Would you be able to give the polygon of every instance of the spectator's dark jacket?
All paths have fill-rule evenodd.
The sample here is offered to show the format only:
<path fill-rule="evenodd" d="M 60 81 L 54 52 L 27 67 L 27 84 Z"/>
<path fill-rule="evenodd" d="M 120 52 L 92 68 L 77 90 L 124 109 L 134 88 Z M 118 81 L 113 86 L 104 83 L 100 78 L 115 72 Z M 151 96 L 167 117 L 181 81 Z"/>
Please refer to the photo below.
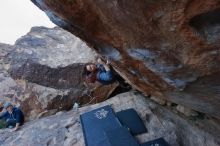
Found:
<path fill-rule="evenodd" d="M 8 111 L 1 115 L 0 114 L 0 119 L 3 119 L 7 121 L 8 119 L 11 120 L 12 119 L 17 121 L 15 122 L 20 124 L 18 125 L 22 125 L 24 122 L 24 116 L 22 111 L 18 108 L 14 107 L 13 110 L 12 114 L 11 115 Z"/>

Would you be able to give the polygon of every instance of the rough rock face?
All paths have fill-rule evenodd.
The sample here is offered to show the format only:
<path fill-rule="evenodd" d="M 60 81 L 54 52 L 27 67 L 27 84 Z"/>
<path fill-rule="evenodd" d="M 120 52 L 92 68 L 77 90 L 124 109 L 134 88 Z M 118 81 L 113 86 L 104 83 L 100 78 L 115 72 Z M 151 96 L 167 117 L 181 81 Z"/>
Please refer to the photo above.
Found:
<path fill-rule="evenodd" d="M 51 29 L 43 27 L 33 27 L 29 33 L 17 40 L 14 46 L 11 46 L 3 44 L 0 45 L 1 50 L 0 71 L 0 100 L 9 100 L 18 105 L 20 105 L 26 116 L 26 119 L 31 119 L 52 114 L 60 110 L 65 110 L 70 109 L 75 102 L 81 102 L 86 103 L 91 100 L 85 94 L 90 90 L 92 91 L 101 86 L 99 85 L 95 85 L 87 88 L 83 83 L 82 74 L 84 64 L 88 62 L 94 62 L 96 54 L 84 43 L 70 33 L 58 27 L 52 28 Z M 103 93 L 102 97 L 107 97 L 113 89 L 115 89 L 116 85 L 103 87 L 98 91 Z M 78 97 L 80 97 L 85 96 L 84 100 L 78 101 Z"/>
<path fill-rule="evenodd" d="M 28 145 L 33 146 L 46 146 L 83 146 L 84 142 L 82 130 L 79 118 L 79 115 L 83 113 L 108 104 L 111 104 L 113 108 L 116 112 L 122 110 L 130 108 L 134 108 L 139 114 L 148 130 L 148 133 L 143 134 L 136 137 L 138 141 L 142 143 L 146 141 L 154 139 L 163 136 L 167 142 L 168 142 L 173 146 L 219 146 L 220 142 L 219 132 L 218 129 L 220 128 L 213 119 L 201 119 L 187 120 L 176 114 L 170 110 L 162 107 L 156 104 L 142 95 L 138 93 L 132 92 L 128 92 L 116 96 L 102 103 L 77 109 L 72 110 L 68 112 L 60 112 L 55 115 L 44 118 L 30 122 L 26 123 L 18 132 L 11 133 L 9 129 L 4 130 L 0 130 L 0 145 L 5 146 L 11 146 L 15 145 L 20 146 Z"/>
<path fill-rule="evenodd" d="M 88 43 L 100 54 L 111 59 L 115 68 L 126 80 L 136 88 L 147 95 L 150 94 L 193 109 L 220 118 L 220 80 L 219 76 L 220 70 L 220 11 L 220 5 L 219 0 L 182 0 L 178 1 L 174 0 L 170 1 L 159 0 L 155 1 L 151 0 L 113 0 L 109 1 L 97 0 L 64 0 L 60 1 L 52 0 L 32 0 L 32 2 L 45 12 L 53 22 L 84 40 Z"/>

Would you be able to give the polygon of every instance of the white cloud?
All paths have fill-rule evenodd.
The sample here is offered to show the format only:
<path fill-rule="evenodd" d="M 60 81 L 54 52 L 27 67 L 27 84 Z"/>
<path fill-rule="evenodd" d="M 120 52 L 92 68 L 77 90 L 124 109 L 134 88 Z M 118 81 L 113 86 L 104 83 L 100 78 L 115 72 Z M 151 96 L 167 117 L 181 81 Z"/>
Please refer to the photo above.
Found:
<path fill-rule="evenodd" d="M 55 26 L 49 19 L 43 11 L 42 11 L 37 7 L 29 0 L 1 0 L 0 5 L 0 43 L 4 43 L 13 44 L 16 40 L 30 31 L 31 27 L 36 26 L 40 26 L 53 27 Z"/>

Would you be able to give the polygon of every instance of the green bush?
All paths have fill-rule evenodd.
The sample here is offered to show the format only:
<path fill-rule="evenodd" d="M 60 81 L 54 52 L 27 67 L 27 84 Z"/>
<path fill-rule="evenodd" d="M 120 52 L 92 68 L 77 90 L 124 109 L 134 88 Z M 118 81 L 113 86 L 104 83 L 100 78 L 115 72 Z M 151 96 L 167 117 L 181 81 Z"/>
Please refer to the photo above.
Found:
<path fill-rule="evenodd" d="M 6 128 L 7 125 L 5 121 L 0 119 L 0 129 Z"/>

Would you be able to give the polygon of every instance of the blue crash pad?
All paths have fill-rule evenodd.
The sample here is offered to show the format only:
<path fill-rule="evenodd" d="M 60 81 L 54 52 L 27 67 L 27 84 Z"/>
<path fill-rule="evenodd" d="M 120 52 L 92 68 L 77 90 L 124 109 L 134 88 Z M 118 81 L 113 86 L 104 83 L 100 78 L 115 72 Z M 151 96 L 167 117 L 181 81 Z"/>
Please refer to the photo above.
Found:
<path fill-rule="evenodd" d="M 87 146 L 139 146 L 137 145 L 144 146 L 169 146 L 169 144 L 162 138 L 161 138 L 146 142 L 142 144 L 138 144 L 138 143 L 128 130 L 127 128 L 123 127 L 117 118 L 112 108 L 108 105 L 103 107 L 102 107 L 80 115 L 80 118 L 84 136 L 85 144 Z"/>
<path fill-rule="evenodd" d="M 128 129 L 124 127 L 122 127 L 109 131 L 106 132 L 106 135 L 111 146 L 140 146 L 136 140 L 131 134 L 128 130 Z"/>
<path fill-rule="evenodd" d="M 122 127 L 120 123 L 116 117 L 114 112 L 112 108 L 108 105 L 103 107 L 102 107 L 80 115 L 81 124 L 83 129 L 84 137 L 86 146 L 111 146 L 109 143 L 105 133 L 105 131 L 108 131 L 116 129 L 120 127 Z"/>

